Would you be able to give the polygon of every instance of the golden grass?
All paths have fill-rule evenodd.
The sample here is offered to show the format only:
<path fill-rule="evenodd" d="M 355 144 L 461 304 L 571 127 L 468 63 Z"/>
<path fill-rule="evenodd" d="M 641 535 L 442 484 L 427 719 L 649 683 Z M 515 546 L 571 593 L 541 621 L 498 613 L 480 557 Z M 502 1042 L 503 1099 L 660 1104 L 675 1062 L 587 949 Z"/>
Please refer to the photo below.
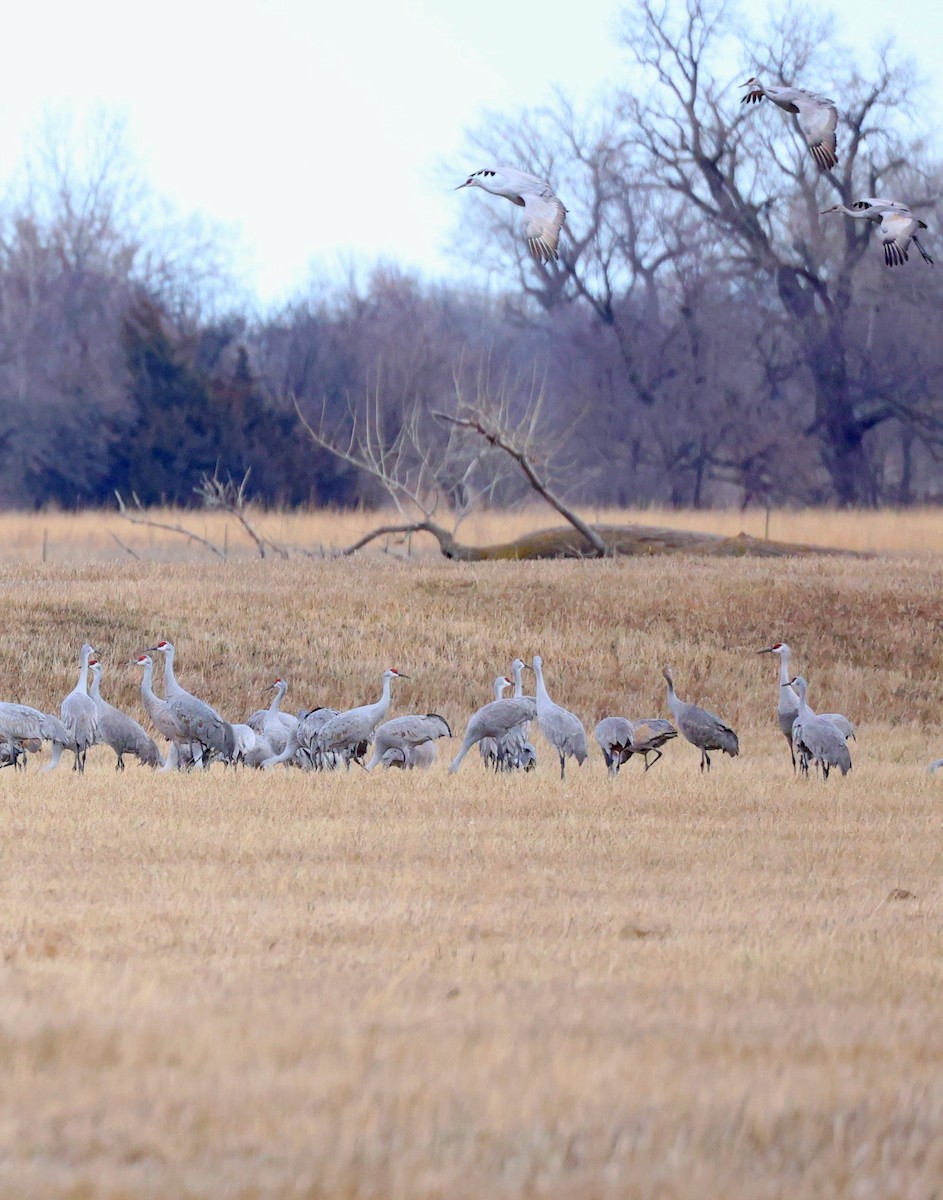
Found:
<path fill-rule="evenodd" d="M 930 557 L 943 554 L 943 508 L 847 512 L 825 509 L 792 510 L 698 511 L 651 508 L 638 510 L 582 509 L 579 514 L 593 523 L 640 523 L 731 536 L 743 533 L 773 540 L 911 557 Z M 212 551 L 177 534 L 128 523 L 116 512 L 64 513 L 54 511 L 38 514 L 0 513 L 0 562 L 66 564 L 130 561 L 133 554 L 146 561 L 205 563 L 214 559 Z M 349 545 L 375 527 L 400 521 L 395 513 L 332 511 L 249 512 L 251 521 L 258 531 L 293 552 L 328 554 Z M 472 514 L 460 526 L 457 540 L 470 545 L 487 545 L 513 540 L 528 533 L 563 523 L 546 505 L 511 511 L 490 511 Z M 222 549 L 232 558 L 243 560 L 257 557 L 256 545 L 234 519 L 218 512 L 151 510 L 147 518 L 170 525 L 179 524 Z M 363 554 L 374 557 L 386 552 L 424 557 L 438 557 L 438 545 L 425 534 L 408 539 L 392 536 L 371 546 Z M 436 514 L 445 525 L 451 524 L 446 514 Z"/>
<path fill-rule="evenodd" d="M 92 750 L 87 775 L 3 772 L 1 1197 L 109 1197 L 733 1197 L 933 1197 L 943 1173 L 940 993 L 943 976 L 940 785 L 924 768 L 939 753 L 940 565 L 932 560 L 669 560 L 465 565 L 384 558 L 354 560 L 6 567 L 0 573 L 0 615 L 5 633 L 3 697 L 52 707 L 73 686 L 78 645 L 88 635 L 104 656 L 106 694 L 141 716 L 130 656 L 165 635 L 177 642 L 180 679 L 236 719 L 260 704 L 275 673 L 290 679 L 290 704 L 356 703 L 373 696 L 386 665 L 406 670 L 393 711 L 437 709 L 460 729 L 514 654 L 543 653 L 550 691 L 590 724 L 607 712 L 664 713 L 660 666 L 671 661 L 680 693 L 718 710 L 739 728 L 744 752 L 701 779 L 694 748 L 674 743 L 648 775 L 633 761 L 610 783 L 597 750 L 562 783 L 545 743 L 533 776 L 490 778 L 473 754 L 454 778 L 442 761 L 427 773 L 157 775 L 135 767 L 116 777 L 108 749 Z M 779 637 L 791 642 L 816 704 L 845 710 L 860 723 L 852 774 L 827 783 L 794 781 L 775 717 L 775 663 L 752 652 Z"/>

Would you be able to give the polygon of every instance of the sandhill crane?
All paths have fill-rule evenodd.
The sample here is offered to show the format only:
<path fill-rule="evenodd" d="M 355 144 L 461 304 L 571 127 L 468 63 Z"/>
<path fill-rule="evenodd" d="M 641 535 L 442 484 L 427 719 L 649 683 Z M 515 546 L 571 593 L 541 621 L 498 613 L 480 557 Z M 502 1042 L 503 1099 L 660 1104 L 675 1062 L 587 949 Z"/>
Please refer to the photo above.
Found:
<path fill-rule="evenodd" d="M 449 769 L 450 773 L 456 773 L 470 748 L 484 738 L 502 739 L 523 723 L 531 721 L 536 718 L 537 706 L 535 698 L 522 696 L 518 698 L 508 698 L 496 699 L 478 710 L 469 718 L 461 748 L 451 763 Z"/>
<path fill-rule="evenodd" d="M 297 725 L 298 719 L 295 715 L 280 711 L 280 704 L 288 688 L 287 681 L 277 677 L 267 690 L 275 690 L 275 695 L 268 709 L 258 710 L 247 719 L 246 724 L 258 734 L 264 738 L 271 747 L 271 753 L 277 755 L 284 750 L 290 733 Z"/>
<path fill-rule="evenodd" d="M 180 747 L 187 742 L 182 725 L 177 719 L 169 703 L 157 695 L 153 689 L 153 660 L 148 654 L 141 654 L 134 659 L 132 664 L 142 668 L 141 689 L 142 704 L 150 719 L 160 735 L 171 744 L 164 761 L 162 770 L 169 771 L 191 763 L 194 759 L 193 755 L 181 757 Z M 202 761 L 202 748 L 200 748 L 197 761 Z"/>
<path fill-rule="evenodd" d="M 99 740 L 111 746 L 117 755 L 116 770 L 125 770 L 124 753 L 134 754 L 144 765 L 159 766 L 162 760 L 157 745 L 136 720 L 105 701 L 100 695 L 100 682 L 103 668 L 100 662 L 93 659 L 89 664 L 92 672 L 91 697 L 98 709 L 99 721 Z"/>
<path fill-rule="evenodd" d="M 535 749 L 528 739 L 530 727 L 530 723 L 526 721 L 497 742 L 497 752 L 500 766 L 506 770 L 516 770 L 521 769 L 528 771 L 536 768 L 537 760 Z M 513 698 L 523 698 L 523 671 L 530 668 L 520 657 L 513 659 L 511 671 L 514 682 Z"/>
<path fill-rule="evenodd" d="M 69 733 L 70 745 L 75 755 L 74 769 L 84 773 L 88 748 L 98 740 L 99 717 L 98 709 L 88 692 L 89 662 L 94 653 L 93 647 L 87 642 L 82 645 L 80 653 L 80 668 L 76 686 L 62 701 L 60 711 L 62 722 Z"/>
<path fill-rule="evenodd" d="M 797 115 L 799 127 L 819 168 L 824 171 L 831 170 L 838 162 L 835 132 L 839 115 L 834 101 L 825 97 L 802 88 L 787 86 L 765 86 L 754 76 L 740 86 L 749 89 L 740 103 L 759 104 L 765 96 L 784 111 Z"/>
<path fill-rule="evenodd" d="M 317 735 L 317 746 L 321 753 L 335 752 L 341 754 L 349 767 L 350 760 L 361 762 L 372 740 L 375 729 L 386 717 L 391 704 L 391 683 L 394 678 L 409 678 L 394 668 L 384 671 L 382 679 L 382 691 L 380 699 L 375 703 L 361 706 L 338 713 L 325 723 Z"/>
<path fill-rule="evenodd" d="M 580 766 L 588 755 L 586 732 L 580 720 L 573 713 L 552 701 L 544 683 L 541 655 L 534 655 L 532 665 L 536 678 L 536 712 L 538 725 L 545 738 L 556 750 L 560 758 L 561 780 L 565 778 L 565 763 L 568 756 L 574 756 Z"/>
<path fill-rule="evenodd" d="M 696 705 L 680 700 L 675 691 L 671 669 L 667 667 L 662 672 L 668 686 L 668 703 L 681 734 L 693 745 L 701 751 L 700 769 L 709 771 L 711 766 L 709 751 L 720 750 L 731 756 L 739 755 L 739 743 L 736 733 L 717 715 Z"/>
<path fill-rule="evenodd" d="M 455 188 L 478 187 L 492 194 L 505 197 L 525 210 L 525 236 L 530 253 L 538 263 L 557 261 L 559 236 L 567 213 L 566 208 L 556 196 L 548 183 L 535 176 L 514 168 L 500 167 L 483 169 L 469 175 L 466 182 Z"/>
<path fill-rule="evenodd" d="M 792 735 L 793 726 L 798 710 L 798 698 L 790 685 L 791 677 L 789 670 L 790 647 L 784 643 L 779 642 L 756 652 L 762 654 L 769 653 L 777 655 L 780 661 L 780 683 L 777 699 L 777 719 L 781 730 L 789 746 L 794 773 L 797 767 Z"/>
<path fill-rule="evenodd" d="M 880 198 L 867 198 L 853 202 L 851 209 L 840 203 L 822 211 L 820 216 L 840 212 L 856 220 L 866 220 L 879 222 L 886 266 L 903 265 L 907 260 L 910 240 L 916 245 L 925 262 L 932 266 L 933 260 L 923 247 L 917 236 L 916 230 L 929 228 L 926 223 L 916 218 L 907 206 L 899 202 Z"/>
<path fill-rule="evenodd" d="M 9 765 L 16 767 L 27 749 L 37 751 L 44 741 L 51 741 L 53 745 L 53 759 L 43 770 L 52 770 L 57 765 L 63 749 L 71 743 L 71 735 L 59 718 L 30 706 L 7 702 L 0 702 L 0 736 L 5 742 Z M 23 770 L 27 766 L 24 759 Z"/>
<path fill-rule="evenodd" d="M 496 770 L 500 769 L 501 763 L 499 756 L 497 739 L 493 737 L 484 737 L 478 743 L 480 756 L 487 767 Z M 506 676 L 500 675 L 495 678 L 493 686 L 495 700 L 503 699 L 506 689 L 512 685 L 512 680 Z"/>
<path fill-rule="evenodd" d="M 402 753 L 402 761 L 399 765 L 409 767 L 415 766 L 414 753 L 417 748 L 443 737 L 451 737 L 452 733 L 447 721 L 437 713 L 417 714 L 402 716 L 385 722 L 378 726 L 375 733 L 373 758 L 365 765 L 369 771 L 382 762 L 389 751 L 395 750 Z"/>
<path fill-rule="evenodd" d="M 852 763 L 846 739 L 832 721 L 815 715 L 806 703 L 807 683 L 803 676 L 797 676 L 792 682 L 797 692 L 799 709 L 793 728 L 793 738 L 797 745 L 803 747 L 814 762 L 821 766 L 824 779 L 828 778 L 829 770 L 833 767 L 839 767 L 843 776 L 851 769 Z"/>
<path fill-rule="evenodd" d="M 207 751 L 219 756 L 225 764 L 232 761 L 234 750 L 234 738 L 231 727 L 209 704 L 185 690 L 176 679 L 174 671 L 175 647 L 169 641 L 163 640 L 150 650 L 164 655 L 164 699 L 181 730 L 184 740 L 198 743 Z"/>
<path fill-rule="evenodd" d="M 602 719 L 594 729 L 594 736 L 602 751 L 609 775 L 616 776 L 621 766 L 635 754 L 643 756 L 646 771 L 662 757 L 661 747 L 677 736 L 677 732 L 670 722 L 661 718 L 646 718 L 635 721 L 615 716 Z M 655 754 L 654 758 L 649 762 L 649 754 Z"/>
<path fill-rule="evenodd" d="M 304 770 L 329 770 L 340 766 L 343 760 L 341 755 L 334 751 L 324 753 L 318 748 L 317 739 L 322 728 L 334 717 L 338 715 L 338 710 L 322 706 L 298 713 L 298 724 L 289 734 L 285 747 L 280 754 L 271 756 L 260 763 L 260 767 L 267 770 L 281 764 L 297 766 Z"/>
<path fill-rule="evenodd" d="M 792 685 L 792 678 L 789 667 L 791 650 L 788 644 L 778 642 L 771 646 L 764 648 L 756 653 L 771 653 L 777 655 L 780 661 L 780 670 L 777 709 L 777 717 L 781 730 L 789 745 L 794 772 L 797 768 L 796 749 L 793 738 L 793 725 L 798 712 L 798 697 Z M 834 724 L 845 738 L 855 738 L 855 727 L 847 717 L 838 713 L 814 714 Z M 807 759 L 800 758 L 799 768 L 805 773 L 808 768 Z"/>

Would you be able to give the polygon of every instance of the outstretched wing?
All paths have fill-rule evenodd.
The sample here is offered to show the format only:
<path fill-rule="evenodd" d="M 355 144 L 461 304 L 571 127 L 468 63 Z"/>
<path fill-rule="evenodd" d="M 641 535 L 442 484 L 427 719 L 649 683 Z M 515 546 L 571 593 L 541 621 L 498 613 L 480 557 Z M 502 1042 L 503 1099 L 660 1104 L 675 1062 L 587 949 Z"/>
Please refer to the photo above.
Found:
<path fill-rule="evenodd" d="M 558 260 L 558 246 L 560 233 L 568 210 L 552 192 L 548 185 L 539 192 L 526 192 L 522 193 L 525 210 L 525 235 L 530 252 L 537 262 L 549 262 Z"/>
<path fill-rule="evenodd" d="M 830 170 L 838 163 L 836 136 L 838 117 L 837 107 L 832 100 L 796 87 L 793 91 L 792 99 L 798 111 L 798 123 L 817 165 L 823 170 Z"/>
<path fill-rule="evenodd" d="M 881 230 L 886 266 L 902 265 L 907 261 L 910 240 L 917 227 L 917 221 L 907 209 L 891 209 L 883 213 L 881 220 Z"/>

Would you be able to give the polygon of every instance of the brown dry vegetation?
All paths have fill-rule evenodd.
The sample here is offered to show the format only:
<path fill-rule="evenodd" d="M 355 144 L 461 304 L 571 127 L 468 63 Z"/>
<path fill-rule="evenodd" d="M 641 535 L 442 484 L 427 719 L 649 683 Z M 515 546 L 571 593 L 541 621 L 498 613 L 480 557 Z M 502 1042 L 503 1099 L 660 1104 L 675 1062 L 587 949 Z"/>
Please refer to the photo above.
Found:
<path fill-rule="evenodd" d="M 236 719 L 258 705 L 276 672 L 291 680 L 291 704 L 356 703 L 373 696 L 388 664 L 410 673 L 395 693 L 395 711 L 438 709 L 458 732 L 513 654 L 542 652 L 551 693 L 591 724 L 605 712 L 664 713 L 660 666 L 673 664 L 680 693 L 718 710 L 739 728 L 744 753 L 700 778 L 694 749 L 676 742 L 648 775 L 633 761 L 610 783 L 597 750 L 562 785 L 543 741 L 537 773 L 512 780 L 486 776 L 475 755 L 451 778 L 442 762 L 427 773 L 157 775 L 135 767 L 116 777 L 108 749 L 93 750 L 87 775 L 0 772 L 3 811 L 0 1197 L 638 1197 L 927 1198 L 938 1194 L 943 1171 L 941 784 L 924 769 L 943 749 L 939 718 L 941 560 L 675 560 L 468 565 L 378 557 L 359 560 L 5 567 L 0 574 L 0 615 L 5 633 L 2 697 L 52 707 L 73 686 L 78 645 L 88 635 L 108 667 L 102 690 L 140 716 L 130 656 L 165 635 L 177 642 L 180 679 Z M 796 782 L 774 718 L 776 664 L 752 652 L 776 638 L 790 640 L 817 705 L 845 710 L 860 723 L 854 770 L 845 780 Z"/>

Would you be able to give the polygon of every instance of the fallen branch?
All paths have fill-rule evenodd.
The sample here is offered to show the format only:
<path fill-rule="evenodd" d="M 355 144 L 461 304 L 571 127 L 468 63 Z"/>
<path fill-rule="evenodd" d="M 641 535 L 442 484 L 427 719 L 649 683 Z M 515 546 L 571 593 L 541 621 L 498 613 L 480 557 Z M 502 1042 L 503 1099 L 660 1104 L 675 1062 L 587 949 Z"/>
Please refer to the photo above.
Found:
<path fill-rule="evenodd" d="M 496 429 L 490 428 L 480 419 L 459 417 L 442 412 L 432 412 L 433 417 L 453 425 L 474 431 L 490 444 L 501 450 L 517 462 L 532 488 L 584 537 L 598 556 L 606 556 L 610 552 L 601 536 L 553 493 L 541 477 L 525 451 L 516 446 L 507 435 Z"/>
<path fill-rule="evenodd" d="M 142 516 L 135 516 L 130 513 L 127 506 L 119 492 L 115 491 L 120 516 L 132 524 L 159 529 L 183 536 L 202 545 L 223 561 L 227 561 L 226 553 L 208 539 L 184 527 L 178 522 L 173 525 Z M 146 511 L 138 497 L 132 493 L 136 509 L 142 514 Z"/>

